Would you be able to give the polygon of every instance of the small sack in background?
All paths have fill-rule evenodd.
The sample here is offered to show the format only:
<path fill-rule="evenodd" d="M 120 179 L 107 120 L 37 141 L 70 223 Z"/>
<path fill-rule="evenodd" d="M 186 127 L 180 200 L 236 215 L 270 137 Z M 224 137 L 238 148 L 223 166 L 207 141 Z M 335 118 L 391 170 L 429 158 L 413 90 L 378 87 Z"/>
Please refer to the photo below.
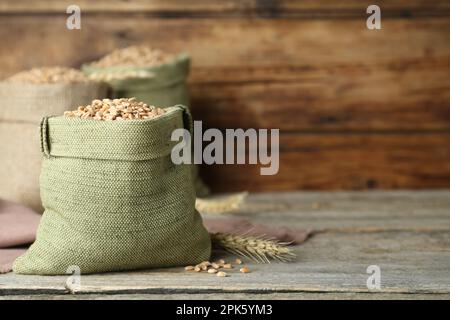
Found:
<path fill-rule="evenodd" d="M 139 100 L 147 103 L 164 107 L 168 107 L 180 104 L 185 106 L 189 106 L 189 98 L 187 84 L 187 79 L 190 67 L 190 56 L 184 53 L 173 55 L 145 46 L 133 46 L 116 50 L 97 61 L 89 64 L 83 65 L 82 69 L 90 78 L 107 82 L 111 86 L 113 94 L 113 98 L 122 97 L 135 97 Z M 209 189 L 200 178 L 198 174 L 198 166 L 192 166 L 192 172 L 197 196 L 202 197 L 209 194 Z"/>
<path fill-rule="evenodd" d="M 37 234 L 36 241 L 25 254 L 15 261 L 13 269 L 16 273 L 50 275 L 65 274 L 68 266 L 77 265 L 83 274 L 114 271 L 195 264 L 210 258 L 211 240 L 195 207 L 195 195 L 189 165 L 174 165 L 170 156 L 171 150 L 176 143 L 170 140 L 172 131 L 178 128 L 191 128 L 190 114 L 184 106 L 166 108 L 164 113 L 153 118 L 136 120 L 106 121 L 73 117 L 54 117 L 44 118 L 41 125 L 43 160 L 41 178 L 41 193 L 45 210 Z"/>
<path fill-rule="evenodd" d="M 81 72 L 73 69 L 57 67 L 49 67 L 45 68 L 38 68 L 16 74 L 0 83 L 0 198 L 17 202 L 30 207 L 37 211 L 42 213 L 42 207 L 39 194 L 39 175 L 41 167 L 41 154 L 39 148 L 39 124 L 42 117 L 46 115 L 60 114 L 72 106 L 85 104 L 96 98 L 106 97 L 108 88 L 105 83 L 90 80 Z"/>
<path fill-rule="evenodd" d="M 168 107 L 179 104 L 189 106 L 189 100 L 186 82 L 189 73 L 190 59 L 188 55 L 183 53 L 175 56 L 166 54 L 160 51 L 144 46 L 133 46 L 126 48 L 116 50 L 98 61 L 87 65 L 83 65 L 82 69 L 90 78 L 105 81 L 109 83 L 113 90 L 113 98 L 120 97 L 135 97 L 140 101 L 157 105 L 163 107 Z"/>

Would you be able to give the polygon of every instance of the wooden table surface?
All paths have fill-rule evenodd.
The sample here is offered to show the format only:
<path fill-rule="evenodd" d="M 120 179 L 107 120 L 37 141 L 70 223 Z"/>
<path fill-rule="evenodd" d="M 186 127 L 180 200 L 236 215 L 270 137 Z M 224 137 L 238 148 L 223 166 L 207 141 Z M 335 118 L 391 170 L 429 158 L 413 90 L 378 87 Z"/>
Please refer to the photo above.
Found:
<path fill-rule="evenodd" d="M 0 275 L 0 299 L 184 299 L 415 299 L 450 299 L 450 190 L 433 191 L 344 192 L 271 193 L 250 195 L 248 202 L 235 216 L 245 216 L 257 222 L 294 228 L 312 228 L 316 233 L 306 242 L 293 248 L 299 256 L 294 263 L 248 264 L 252 272 L 246 275 L 233 270 L 230 277 L 222 278 L 203 273 L 188 273 L 180 268 L 81 276 L 82 291 L 74 295 L 66 293 L 64 286 L 67 276 L 20 276 L 12 273 Z M 369 265 L 378 265 L 381 271 L 381 289 L 368 290 L 366 282 L 369 275 L 365 271 Z"/>

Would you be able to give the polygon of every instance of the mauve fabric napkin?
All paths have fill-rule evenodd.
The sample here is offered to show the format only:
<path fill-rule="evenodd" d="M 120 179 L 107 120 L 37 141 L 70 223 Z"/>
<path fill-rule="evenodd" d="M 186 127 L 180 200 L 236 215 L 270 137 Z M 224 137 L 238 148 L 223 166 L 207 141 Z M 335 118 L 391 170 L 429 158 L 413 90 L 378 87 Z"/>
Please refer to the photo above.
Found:
<path fill-rule="evenodd" d="M 41 215 L 29 208 L 13 202 L 0 199 L 0 248 L 7 248 L 32 243 L 35 239 L 36 231 L 40 221 Z"/>
<path fill-rule="evenodd" d="M 302 243 L 312 234 L 312 230 L 298 230 L 285 227 L 274 227 L 261 224 L 256 224 L 245 218 L 237 217 L 224 217 L 222 218 L 204 218 L 204 223 L 207 229 L 211 233 L 226 233 L 243 234 L 257 236 L 262 236 L 275 239 L 283 242 L 287 242 L 294 245 Z"/>
<path fill-rule="evenodd" d="M 0 274 L 9 272 L 12 270 L 12 266 L 15 259 L 21 255 L 26 252 L 27 248 L 21 248 L 17 249 L 0 249 Z"/>
<path fill-rule="evenodd" d="M 0 273 L 10 272 L 13 261 L 19 256 L 27 250 L 24 248 L 14 248 L 14 247 L 26 245 L 31 243 L 35 240 L 36 232 L 41 216 L 31 209 L 22 205 L 13 202 L 0 199 Z"/>
<path fill-rule="evenodd" d="M 20 246 L 25 246 L 33 242 L 35 238 L 41 215 L 34 211 L 22 205 L 0 199 L 0 274 L 10 272 L 15 259 L 26 251 L 26 248 L 17 248 Z M 228 233 L 264 236 L 293 244 L 299 244 L 305 241 L 311 234 L 311 230 L 295 230 L 284 227 L 273 227 L 260 224 L 255 224 L 245 218 L 224 216 L 220 218 L 204 218 L 204 223 L 209 233 Z"/>

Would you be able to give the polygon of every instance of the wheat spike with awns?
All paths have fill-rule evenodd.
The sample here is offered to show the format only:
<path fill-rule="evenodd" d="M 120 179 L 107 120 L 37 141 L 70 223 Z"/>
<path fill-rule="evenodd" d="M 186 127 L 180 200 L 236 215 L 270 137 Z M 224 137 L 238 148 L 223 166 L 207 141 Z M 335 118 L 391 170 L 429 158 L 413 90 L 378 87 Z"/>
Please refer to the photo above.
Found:
<path fill-rule="evenodd" d="M 233 254 L 249 258 L 257 262 L 270 263 L 270 260 L 277 260 L 283 262 L 288 262 L 294 260 L 296 256 L 292 250 L 286 246 L 290 243 L 281 242 L 272 239 L 268 239 L 263 236 L 237 235 L 225 233 L 216 233 L 211 235 L 211 239 L 214 246 L 225 250 Z"/>

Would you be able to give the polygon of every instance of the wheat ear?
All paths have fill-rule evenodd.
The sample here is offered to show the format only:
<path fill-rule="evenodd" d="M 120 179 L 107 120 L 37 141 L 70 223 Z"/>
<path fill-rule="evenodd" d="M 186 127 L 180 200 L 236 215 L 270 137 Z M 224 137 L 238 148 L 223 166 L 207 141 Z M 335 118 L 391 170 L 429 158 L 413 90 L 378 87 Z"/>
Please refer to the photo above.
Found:
<path fill-rule="evenodd" d="M 196 198 L 195 208 L 201 213 L 218 214 L 231 212 L 236 210 L 240 208 L 244 202 L 249 192 L 243 192 L 234 194 L 222 198 L 214 199 Z"/>
<path fill-rule="evenodd" d="M 262 236 L 238 235 L 225 233 L 216 233 L 211 235 L 211 239 L 213 246 L 223 249 L 233 254 L 249 258 L 257 262 L 270 263 L 270 260 L 277 260 L 283 262 L 288 262 L 292 260 L 296 257 L 292 250 L 287 247 L 288 243 L 266 238 Z"/>

